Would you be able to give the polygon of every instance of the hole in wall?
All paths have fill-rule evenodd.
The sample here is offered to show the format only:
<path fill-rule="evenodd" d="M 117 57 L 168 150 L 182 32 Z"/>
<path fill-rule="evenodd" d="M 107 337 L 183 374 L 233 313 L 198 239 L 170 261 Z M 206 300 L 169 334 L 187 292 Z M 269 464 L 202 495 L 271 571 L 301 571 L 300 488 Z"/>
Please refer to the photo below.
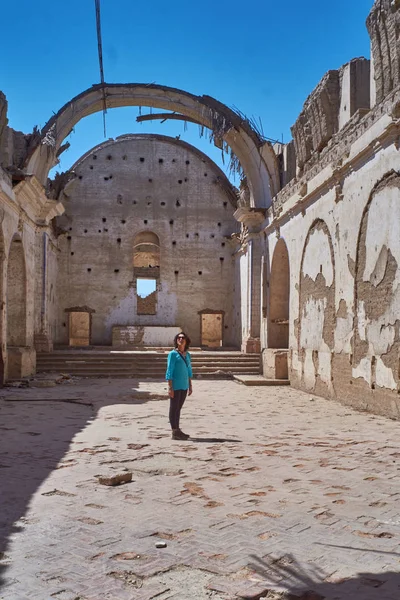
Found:
<path fill-rule="evenodd" d="M 120 244 L 121 244 L 121 240 L 122 242 L 121 238 L 117 238 L 117 243 Z"/>
<path fill-rule="evenodd" d="M 106 176 L 104 178 L 105 181 L 108 181 L 109 178 Z"/>
<path fill-rule="evenodd" d="M 112 155 L 107 155 L 107 160 L 112 160 Z"/>
<path fill-rule="evenodd" d="M 206 177 L 209 175 L 205 172 L 204 175 Z"/>
<path fill-rule="evenodd" d="M 176 269 L 174 272 L 175 275 L 178 275 L 179 273 L 178 269 L 177 271 Z"/>
<path fill-rule="evenodd" d="M 70 240 L 72 239 L 71 236 L 67 236 L 67 240 L 71 241 Z"/>
<path fill-rule="evenodd" d="M 220 257 L 219 261 L 220 260 L 222 263 L 224 261 L 224 257 Z"/>
<path fill-rule="evenodd" d="M 84 233 L 87 233 L 89 231 L 86 229 L 84 229 Z"/>
<path fill-rule="evenodd" d="M 198 238 L 199 236 L 199 232 L 198 234 L 197 232 L 193 235 Z"/>
<path fill-rule="evenodd" d="M 186 234 L 186 238 L 189 238 L 189 234 Z"/>
<path fill-rule="evenodd" d="M 227 207 L 228 202 L 227 204 L 226 200 L 224 203 L 223 201 L 223 206 L 226 207 Z"/>
<path fill-rule="evenodd" d="M 176 202 L 176 206 L 179 207 L 181 206 L 181 204 L 179 200 L 177 198 Z"/>
<path fill-rule="evenodd" d="M 173 225 L 174 224 L 174 220 L 172 218 L 169 222 L 170 225 Z"/>
<path fill-rule="evenodd" d="M 109 175 L 109 178 L 110 180 L 113 179 L 113 175 Z"/>
<path fill-rule="evenodd" d="M 176 159 L 172 159 L 172 163 L 175 163 L 176 161 Z"/>
<path fill-rule="evenodd" d="M 217 223 L 218 227 L 221 227 L 222 226 L 221 222 L 219 222 Z"/>
<path fill-rule="evenodd" d="M 190 163 L 189 159 L 188 161 L 187 159 L 185 162 L 186 165 L 189 165 Z"/>
<path fill-rule="evenodd" d="M 103 221 L 105 223 L 107 220 L 104 216 L 102 219 L 102 223 Z"/>
<path fill-rule="evenodd" d="M 93 170 L 93 165 L 90 165 L 89 168 L 91 170 Z"/>
<path fill-rule="evenodd" d="M 70 226 L 69 231 L 72 231 L 72 227 L 71 228 Z"/>
<path fill-rule="evenodd" d="M 127 156 L 125 155 L 123 155 L 122 158 L 123 160 L 127 160 Z"/>
<path fill-rule="evenodd" d="M 126 222 L 125 218 L 124 220 L 123 218 L 121 221 L 122 224 L 125 224 Z"/>
<path fill-rule="evenodd" d="M 119 273 L 119 269 L 114 269 L 114 273 Z"/>
<path fill-rule="evenodd" d="M 108 232 L 108 228 L 104 228 L 103 230 L 104 232 Z"/>
<path fill-rule="evenodd" d="M 73 250 L 71 253 L 71 256 L 75 255 L 74 254 Z"/>
<path fill-rule="evenodd" d="M 144 220 L 144 224 L 147 224 L 148 222 L 148 220 Z"/>
<path fill-rule="evenodd" d="M 202 271 L 198 271 L 198 275 L 202 275 Z"/>
<path fill-rule="evenodd" d="M 87 268 L 87 272 L 91 272 L 92 269 L 91 268 Z"/>
<path fill-rule="evenodd" d="M 101 228 L 99 231 L 98 229 L 98 233 L 101 233 L 102 232 Z"/>
<path fill-rule="evenodd" d="M 178 180 L 178 184 L 182 184 L 182 180 Z"/>
<path fill-rule="evenodd" d="M 141 161 L 142 163 L 146 160 L 145 159 L 144 157 L 140 157 L 139 161 L 140 159 L 140 163 Z"/>
<path fill-rule="evenodd" d="M 118 194 L 117 197 L 117 202 L 118 204 L 122 204 L 123 196 L 120 194 Z"/>
<path fill-rule="evenodd" d="M 81 176 L 83 175 L 79 175 L 78 178 L 80 180 L 82 180 L 83 177 Z"/>
<path fill-rule="evenodd" d="M 187 182 L 188 180 L 188 178 L 185 178 L 184 181 Z"/>
<path fill-rule="evenodd" d="M 172 245 L 174 245 L 175 246 L 177 242 L 174 240 L 172 241 Z"/>
<path fill-rule="evenodd" d="M 66 323 L 64 321 L 63 326 L 64 327 L 66 327 Z"/>
<path fill-rule="evenodd" d="M 163 162 L 163 158 L 159 158 L 159 161 L 158 161 L 161 165 Z"/>
<path fill-rule="evenodd" d="M 96 160 L 97 159 L 97 155 L 95 153 L 93 156 L 93 160 Z"/>
<path fill-rule="evenodd" d="M 215 235 L 214 234 L 210 234 L 210 238 L 215 238 Z"/>
<path fill-rule="evenodd" d="M 160 204 L 162 205 L 160 206 L 165 206 L 166 203 L 162 201 Z"/>
<path fill-rule="evenodd" d="M 151 184 L 153 180 L 154 179 L 150 178 L 148 180 Z"/>
<path fill-rule="evenodd" d="M 137 203 L 137 201 L 135 200 L 131 203 L 134 205 L 138 204 Z"/>
<path fill-rule="evenodd" d="M 221 247 L 225 247 L 225 242 L 222 242 L 221 245 Z"/>

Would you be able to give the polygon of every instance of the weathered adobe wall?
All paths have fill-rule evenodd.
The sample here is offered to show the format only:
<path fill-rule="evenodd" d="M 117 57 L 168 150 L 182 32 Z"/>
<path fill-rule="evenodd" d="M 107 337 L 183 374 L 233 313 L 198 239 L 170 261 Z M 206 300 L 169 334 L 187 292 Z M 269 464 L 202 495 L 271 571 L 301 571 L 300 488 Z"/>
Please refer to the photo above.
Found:
<path fill-rule="evenodd" d="M 320 154 L 313 151 L 295 178 L 276 197 L 270 214 L 271 222 L 267 228 L 269 261 L 271 266 L 278 237 L 286 243 L 290 261 L 289 365 L 291 382 L 295 387 L 336 399 L 361 409 L 400 418 L 400 224 L 399 123 L 400 89 L 395 88 L 397 63 L 389 56 L 397 56 L 398 42 L 391 33 L 398 19 L 399 3 L 377 2 L 369 19 L 369 30 L 386 32 L 386 42 L 373 38 L 373 56 L 382 51 L 381 62 L 375 80 L 378 103 L 369 111 L 355 113 L 339 133 L 335 134 Z M 339 124 L 343 113 L 343 97 L 336 114 Z"/>
<path fill-rule="evenodd" d="M 67 185 L 63 199 L 66 209 L 65 215 L 57 219 L 57 226 L 66 232 L 58 237 L 60 250 L 57 295 L 59 305 L 55 341 L 59 344 L 68 344 L 68 322 L 65 310 L 72 307 L 87 306 L 95 311 L 92 316 L 92 344 L 111 344 L 112 325 L 177 325 L 187 330 L 194 344 L 200 344 L 200 309 L 225 310 L 224 344 L 238 346 L 240 333 L 237 329 L 233 308 L 234 267 L 231 248 L 225 238 L 239 229 L 232 215 L 235 209 L 232 197 L 223 188 L 228 183 L 216 165 L 189 145 L 161 136 L 124 136 L 92 150 L 75 165 L 76 179 Z M 155 315 L 138 315 L 133 269 L 134 241 L 136 234 L 145 231 L 154 232 L 160 239 L 161 261 Z"/>
<path fill-rule="evenodd" d="M 328 192 L 302 214 L 297 215 L 281 227 L 280 234 L 288 248 L 291 270 L 290 293 L 290 379 L 293 386 L 321 395 L 334 398 L 358 408 L 399 418 L 400 392 L 399 365 L 400 343 L 400 175 L 391 169 L 398 165 L 398 150 L 391 145 L 345 179 L 343 186 L 343 199 L 336 204 L 334 191 Z M 269 252 L 272 257 L 277 236 L 271 235 Z"/>

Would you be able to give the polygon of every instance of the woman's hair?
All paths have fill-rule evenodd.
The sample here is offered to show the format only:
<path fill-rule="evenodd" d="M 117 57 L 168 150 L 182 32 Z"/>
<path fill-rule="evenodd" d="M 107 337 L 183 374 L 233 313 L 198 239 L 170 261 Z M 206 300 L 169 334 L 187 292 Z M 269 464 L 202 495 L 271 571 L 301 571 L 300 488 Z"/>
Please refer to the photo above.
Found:
<path fill-rule="evenodd" d="M 190 345 L 191 341 L 187 334 L 182 331 L 181 330 L 174 338 L 174 347 L 176 348 L 178 347 L 177 340 L 178 336 L 184 335 L 185 337 L 186 344 L 185 346 L 185 350 L 188 350 Z"/>

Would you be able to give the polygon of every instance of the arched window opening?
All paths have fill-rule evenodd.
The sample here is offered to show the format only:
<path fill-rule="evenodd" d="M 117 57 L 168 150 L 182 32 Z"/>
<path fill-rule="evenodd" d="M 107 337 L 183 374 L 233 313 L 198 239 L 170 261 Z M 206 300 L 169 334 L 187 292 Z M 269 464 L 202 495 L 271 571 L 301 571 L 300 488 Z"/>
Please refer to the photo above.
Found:
<path fill-rule="evenodd" d="M 155 315 L 157 311 L 157 289 L 160 276 L 160 244 L 158 236 L 152 232 L 142 232 L 136 235 L 134 242 L 134 252 L 133 261 L 134 279 L 136 287 L 137 311 L 137 315 Z"/>
<path fill-rule="evenodd" d="M 268 347 L 272 348 L 287 349 L 289 346 L 289 311 L 290 281 L 289 258 L 287 248 L 284 239 L 280 238 L 276 245 L 273 257 L 271 271 L 269 293 L 269 311 L 268 334 Z"/>

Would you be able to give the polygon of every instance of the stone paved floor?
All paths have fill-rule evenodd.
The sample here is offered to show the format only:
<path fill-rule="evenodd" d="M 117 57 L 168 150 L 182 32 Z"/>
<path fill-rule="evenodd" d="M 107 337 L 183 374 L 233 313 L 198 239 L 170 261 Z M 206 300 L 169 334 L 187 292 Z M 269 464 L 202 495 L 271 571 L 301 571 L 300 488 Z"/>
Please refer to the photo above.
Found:
<path fill-rule="evenodd" d="M 356 413 L 346 407 L 287 388 L 251 388 L 232 382 L 195 381 L 195 393 L 185 406 L 182 427 L 193 435 L 192 442 L 172 442 L 167 429 L 165 387 L 163 383 L 139 383 L 128 380 L 81 380 L 51 388 L 3 391 L 0 406 L 0 535 L 1 600 L 112 600 L 278 598 L 285 589 L 300 597 L 308 589 L 327 599 L 394 600 L 400 599 L 400 541 L 399 423 L 371 415 Z M 132 482 L 116 487 L 99 486 L 96 475 L 132 471 Z M 159 541 L 166 541 L 166 549 L 155 548 Z"/>

